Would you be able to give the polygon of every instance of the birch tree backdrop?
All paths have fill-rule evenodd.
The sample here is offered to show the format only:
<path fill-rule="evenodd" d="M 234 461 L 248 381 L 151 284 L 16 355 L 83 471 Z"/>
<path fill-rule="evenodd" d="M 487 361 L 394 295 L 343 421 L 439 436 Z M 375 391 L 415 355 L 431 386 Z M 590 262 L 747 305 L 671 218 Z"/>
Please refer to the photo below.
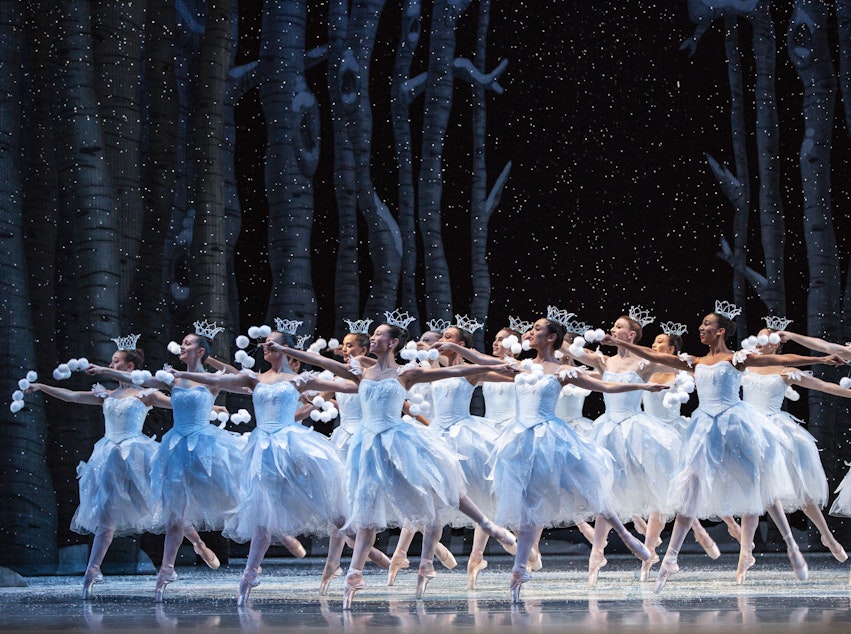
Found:
<path fill-rule="evenodd" d="M 851 340 L 849 259 L 851 172 L 851 10 L 846 0 L 753 0 L 519 3 L 500 0 L 132 0 L 4 0 L 0 5 L 0 342 L 0 383 L 9 395 L 30 368 L 48 382 L 56 364 L 80 355 L 105 364 L 113 351 L 112 337 L 138 331 L 152 370 L 170 359 L 165 347 L 201 318 L 225 324 L 214 353 L 229 360 L 234 335 L 277 317 L 301 320 L 303 334 L 341 337 L 344 318 L 376 317 L 399 306 L 424 320 L 468 314 L 488 323 L 476 342 L 480 346 L 514 315 L 530 320 L 554 303 L 596 327 L 605 327 L 634 303 L 650 308 L 660 319 L 696 324 L 718 296 L 746 306 L 742 336 L 766 314 L 786 314 L 798 331 L 840 342 Z M 28 573 L 54 573 L 62 549 L 88 542 L 67 529 L 77 503 L 76 467 L 102 432 L 101 414 L 33 396 L 23 410 L 0 415 L 0 563 Z M 851 455 L 848 408 L 823 394 L 794 406 L 818 439 L 833 486 Z M 76 374 L 64 385 L 85 390 L 91 382 Z M 161 434 L 168 421 L 153 419 L 151 433 Z M 698 340 L 686 336 L 686 349 L 699 353 Z"/>

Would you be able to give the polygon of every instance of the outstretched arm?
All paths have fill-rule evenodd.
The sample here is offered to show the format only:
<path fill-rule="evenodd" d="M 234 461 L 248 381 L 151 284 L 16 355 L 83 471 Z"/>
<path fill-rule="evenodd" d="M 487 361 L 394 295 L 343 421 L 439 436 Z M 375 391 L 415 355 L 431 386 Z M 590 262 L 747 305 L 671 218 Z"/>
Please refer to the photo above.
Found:
<path fill-rule="evenodd" d="M 260 343 L 261 347 L 268 346 L 275 350 L 284 352 L 287 356 L 312 365 L 326 369 L 336 375 L 349 380 L 358 381 L 360 377 L 352 372 L 349 365 L 334 360 L 312 352 L 299 350 L 282 345 L 276 342 L 268 342 Z"/>
<path fill-rule="evenodd" d="M 399 376 L 400 380 L 408 387 L 415 384 L 425 382 L 429 382 L 445 378 L 460 377 L 471 377 L 484 371 L 494 371 L 509 374 L 515 373 L 519 370 L 515 367 L 504 363 L 500 365 L 483 367 L 475 364 L 466 364 L 435 368 L 423 368 L 417 367 L 409 369 Z"/>
<path fill-rule="evenodd" d="M 851 389 L 841 387 L 841 386 L 831 382 L 824 381 L 810 375 L 797 372 L 790 372 L 784 376 L 787 383 L 845 398 L 851 398 Z"/>
<path fill-rule="evenodd" d="M 100 375 L 118 381 L 129 383 L 133 383 L 131 372 L 117 370 L 110 368 L 92 364 L 85 372 L 89 375 Z M 149 380 L 145 381 L 142 386 L 158 389 L 170 390 L 172 386 L 153 377 Z"/>
<path fill-rule="evenodd" d="M 213 386 L 225 391 L 243 393 L 254 388 L 259 381 L 254 373 L 242 372 L 218 374 L 218 373 L 177 371 L 171 370 L 176 379 L 183 379 L 204 385 Z"/>
<path fill-rule="evenodd" d="M 649 348 L 620 340 L 614 338 L 607 334 L 603 339 L 601 343 L 605 345 L 610 345 L 625 349 L 638 356 L 665 367 L 681 370 L 691 371 L 692 367 L 685 361 L 676 355 L 657 352 Z"/>
<path fill-rule="evenodd" d="M 231 374 L 232 373 L 238 373 L 239 371 L 236 367 L 226 363 L 222 361 L 211 356 L 207 358 L 204 363 L 213 369 L 218 372 L 221 371 Z"/>
<path fill-rule="evenodd" d="M 63 401 L 77 404 L 100 405 L 104 400 L 90 391 L 76 391 L 52 386 L 40 383 L 32 383 L 25 393 L 30 393 L 40 391 L 48 395 Z"/>
<path fill-rule="evenodd" d="M 835 366 L 843 365 L 846 361 L 837 355 L 831 355 L 820 357 L 815 357 L 806 355 L 788 354 L 749 354 L 740 364 L 745 367 L 760 367 L 780 365 L 783 366 L 798 367 L 819 364 Z"/>
<path fill-rule="evenodd" d="M 793 341 L 809 349 L 842 356 L 847 361 L 851 361 L 851 347 L 836 343 L 828 342 L 819 338 L 804 335 L 789 331 L 779 331 L 778 334 L 782 342 Z"/>
<path fill-rule="evenodd" d="M 479 365 L 500 365 L 505 364 L 505 360 L 494 356 L 485 354 L 476 350 L 450 342 L 437 342 L 431 347 L 441 352 L 448 351 L 452 351 L 459 355 L 465 359 Z"/>
<path fill-rule="evenodd" d="M 568 375 L 560 379 L 562 384 L 572 384 L 582 388 L 597 392 L 612 393 L 622 393 L 631 391 L 642 390 L 653 392 L 658 392 L 668 388 L 669 386 L 661 384 L 651 383 L 625 383 L 604 381 L 587 376 L 582 373 L 578 373 L 573 377 Z"/>

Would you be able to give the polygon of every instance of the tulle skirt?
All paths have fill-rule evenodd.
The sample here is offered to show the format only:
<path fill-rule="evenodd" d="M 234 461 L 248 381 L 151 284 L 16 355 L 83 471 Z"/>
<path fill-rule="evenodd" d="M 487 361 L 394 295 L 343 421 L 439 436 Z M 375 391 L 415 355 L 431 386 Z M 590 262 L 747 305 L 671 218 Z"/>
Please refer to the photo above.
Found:
<path fill-rule="evenodd" d="M 172 525 L 180 523 L 193 526 L 198 530 L 222 530 L 226 512 L 237 506 L 239 495 L 238 486 L 241 442 L 230 434 L 213 425 L 208 425 L 202 430 L 183 435 L 172 429 L 164 435 L 152 462 L 151 492 L 152 496 L 152 532 L 163 533 Z"/>
<path fill-rule="evenodd" d="M 589 436 L 591 440 L 611 453 L 615 464 L 615 510 L 622 520 L 627 521 L 634 515 L 647 518 L 651 512 L 658 512 L 667 517 L 674 517 L 668 498 L 668 487 L 679 460 L 680 438 L 675 430 L 645 413 L 638 413 L 620 421 L 615 421 L 604 414 L 594 424 Z"/>
<path fill-rule="evenodd" d="M 827 479 L 821 460 L 816 440 L 809 432 L 800 425 L 798 420 L 787 412 L 779 412 L 768 417 L 776 425 L 780 433 L 788 439 L 789 446 L 785 448 L 787 466 L 791 475 L 795 498 L 794 503 L 784 500 L 784 510 L 791 513 L 812 503 L 822 508 L 827 502 L 829 494 Z"/>
<path fill-rule="evenodd" d="M 578 434 L 561 419 L 552 418 L 528 427 L 516 422 L 506 428 L 498 440 L 491 460 L 493 485 L 497 498 L 495 518 L 498 523 L 514 528 L 530 526 L 550 527 L 571 525 L 594 518 L 599 513 L 612 513 L 614 508 L 614 469 L 610 453 Z"/>
<path fill-rule="evenodd" d="M 407 526 L 413 528 L 446 524 L 453 510 L 457 509 L 460 497 L 466 492 L 466 481 L 457 455 L 439 435 L 423 427 L 410 425 L 401 421 L 376 435 L 363 426 L 359 427 L 350 441 L 346 466 L 346 489 L 349 508 L 347 528 L 373 528 L 381 530 L 387 527 Z"/>
<path fill-rule="evenodd" d="M 95 445 L 88 462 L 81 462 L 77 468 L 80 502 L 71 522 L 71 530 L 80 534 L 95 534 L 98 528 L 112 528 L 116 536 L 139 534 L 149 529 L 151 489 L 150 483 L 151 461 L 159 445 L 154 440 L 142 435 L 127 438 L 117 443 L 102 437 Z"/>
<path fill-rule="evenodd" d="M 325 437 L 300 425 L 289 425 L 272 433 L 259 429 L 252 430 L 244 453 L 240 476 L 239 504 L 227 514 L 223 535 L 238 542 L 245 542 L 252 539 L 258 527 L 264 528 L 274 539 L 284 535 L 328 535 L 335 525 L 343 524 L 346 506 L 343 488 L 344 466 L 335 450 Z"/>
<path fill-rule="evenodd" d="M 462 457 L 461 464 L 467 483 L 467 495 L 486 516 L 492 516 L 495 511 L 496 503 L 491 480 L 489 479 L 490 469 L 488 462 L 498 437 L 496 423 L 485 418 L 472 416 L 455 422 L 447 429 L 439 432 L 453 450 Z M 458 512 L 451 517 L 449 523 L 456 527 L 466 526 L 472 527 L 476 524 L 463 513 Z"/>
<path fill-rule="evenodd" d="M 708 519 L 719 519 L 726 516 L 760 515 L 777 500 L 785 505 L 794 502 L 794 492 L 784 454 L 792 445 L 767 418 L 745 403 L 739 403 L 713 416 L 700 409 L 695 411 L 683 442 L 681 463 L 672 481 L 670 492 L 671 504 L 675 511 L 687 516 Z"/>

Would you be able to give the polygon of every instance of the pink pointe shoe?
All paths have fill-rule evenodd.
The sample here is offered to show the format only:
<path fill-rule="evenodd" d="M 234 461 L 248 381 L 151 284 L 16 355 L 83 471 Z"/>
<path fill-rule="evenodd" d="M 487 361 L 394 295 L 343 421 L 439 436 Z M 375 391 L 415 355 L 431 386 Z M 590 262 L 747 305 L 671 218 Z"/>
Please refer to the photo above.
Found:
<path fill-rule="evenodd" d="M 246 568 L 242 576 L 239 586 L 239 594 L 237 600 L 237 606 L 245 606 L 248 601 L 249 596 L 252 589 L 260 585 L 259 572 L 257 569 L 250 568 Z"/>
<path fill-rule="evenodd" d="M 588 581 L 589 587 L 596 587 L 600 570 L 607 565 L 607 561 L 602 550 L 594 548 L 593 547 L 589 559 L 589 566 Z"/>
<path fill-rule="evenodd" d="M 665 586 L 668 579 L 680 570 L 676 561 L 670 562 L 663 561 L 653 590 L 654 593 L 658 594 Z"/>
<path fill-rule="evenodd" d="M 320 596 L 326 596 L 328 592 L 329 587 L 332 580 L 343 575 L 343 571 L 340 567 L 340 560 L 330 560 L 325 563 L 322 575 L 319 591 Z"/>
<path fill-rule="evenodd" d="M 520 593 L 522 585 L 531 580 L 532 576 L 524 570 L 512 570 L 510 585 L 511 599 L 512 603 L 515 604 L 519 603 L 520 599 Z"/>
<path fill-rule="evenodd" d="M 392 586 L 394 585 L 397 575 L 400 570 L 409 568 L 410 564 L 409 560 L 403 555 L 396 555 L 395 552 L 393 556 L 390 560 L 390 564 L 388 572 L 388 578 L 387 585 Z"/>
<path fill-rule="evenodd" d="M 87 568 L 84 576 L 83 595 L 83 600 L 88 601 L 92 596 L 93 585 L 103 581 L 103 576 L 98 565 L 92 565 Z"/>
<path fill-rule="evenodd" d="M 502 527 L 495 524 L 488 518 L 484 518 L 479 525 L 486 534 L 497 540 L 508 553 L 512 555 L 516 553 L 516 538 L 511 532 Z"/>
<path fill-rule="evenodd" d="M 213 570 L 217 570 L 220 566 L 220 561 L 214 552 L 209 548 L 208 548 L 204 542 L 199 540 L 199 541 L 192 544 L 195 553 L 205 562 L 207 566 Z"/>
<path fill-rule="evenodd" d="M 468 590 L 475 590 L 476 588 L 477 577 L 482 570 L 486 569 L 488 565 L 487 561 L 483 559 L 483 551 L 474 548 L 471 552 L 467 565 L 468 586 L 467 587 Z"/>
<path fill-rule="evenodd" d="M 162 603 L 165 589 L 167 585 L 177 580 L 178 576 L 174 570 L 172 569 L 170 573 L 162 570 L 158 573 L 155 592 L 155 603 Z"/>
<path fill-rule="evenodd" d="M 415 595 L 417 599 L 422 599 L 426 591 L 429 582 L 437 576 L 433 564 L 429 562 L 424 562 L 419 565 L 416 591 Z"/>
<path fill-rule="evenodd" d="M 342 609 L 345 611 L 351 610 L 351 608 L 355 593 L 365 588 L 366 584 L 360 572 L 349 572 L 346 577 L 344 585 L 344 591 Z"/>

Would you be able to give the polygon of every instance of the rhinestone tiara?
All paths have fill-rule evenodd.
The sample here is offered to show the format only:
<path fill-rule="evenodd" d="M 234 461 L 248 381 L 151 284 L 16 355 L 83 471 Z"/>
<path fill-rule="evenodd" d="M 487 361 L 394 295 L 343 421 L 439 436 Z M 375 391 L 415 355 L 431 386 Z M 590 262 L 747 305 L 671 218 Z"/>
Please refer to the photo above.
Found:
<path fill-rule="evenodd" d="M 111 340 L 115 342 L 117 346 L 117 350 L 121 351 L 128 350 L 135 350 L 137 346 L 138 339 L 140 338 L 140 334 L 132 334 L 122 337 L 112 338 Z"/>
<path fill-rule="evenodd" d="M 302 321 L 283 319 L 275 317 L 276 331 L 294 336 L 295 336 L 298 328 L 303 322 Z"/>
<path fill-rule="evenodd" d="M 687 332 L 687 328 L 685 324 L 678 323 L 671 321 L 667 321 L 660 324 L 663 333 L 670 336 L 681 336 Z"/>
<path fill-rule="evenodd" d="M 390 325 L 398 327 L 406 330 L 409 324 L 416 320 L 416 317 L 410 316 L 407 311 L 402 311 L 396 308 L 393 312 L 385 311 L 384 315 L 387 323 Z"/>
<path fill-rule="evenodd" d="M 638 323 L 639 323 L 642 328 L 655 321 L 655 317 L 650 314 L 649 310 L 643 308 L 639 306 L 631 306 L 628 312 L 628 317 Z"/>
<path fill-rule="evenodd" d="M 767 328 L 777 331 L 785 330 L 788 325 L 794 320 L 787 319 L 783 317 L 775 316 L 768 316 L 763 318 L 766 324 Z"/>
<path fill-rule="evenodd" d="M 547 319 L 558 323 L 566 328 L 570 319 L 576 316 L 575 314 L 562 309 L 559 309 L 554 306 L 547 306 Z"/>
<path fill-rule="evenodd" d="M 225 327 L 217 327 L 216 322 L 210 323 L 205 320 L 203 321 L 197 321 L 193 323 L 195 330 L 195 335 L 202 336 L 210 340 L 213 340 L 217 334 L 224 331 Z"/>
<path fill-rule="evenodd" d="M 348 326 L 349 332 L 355 334 L 369 334 L 369 327 L 373 321 L 372 319 L 354 320 L 345 319 L 343 320 Z"/>
<path fill-rule="evenodd" d="M 714 312 L 731 320 L 734 320 L 743 310 L 734 304 L 726 301 L 716 300 L 715 305 L 715 310 Z"/>
<path fill-rule="evenodd" d="M 455 326 L 471 334 L 482 328 L 484 324 L 479 322 L 474 318 L 470 318 L 465 315 L 461 315 L 455 314 L 456 319 Z"/>

